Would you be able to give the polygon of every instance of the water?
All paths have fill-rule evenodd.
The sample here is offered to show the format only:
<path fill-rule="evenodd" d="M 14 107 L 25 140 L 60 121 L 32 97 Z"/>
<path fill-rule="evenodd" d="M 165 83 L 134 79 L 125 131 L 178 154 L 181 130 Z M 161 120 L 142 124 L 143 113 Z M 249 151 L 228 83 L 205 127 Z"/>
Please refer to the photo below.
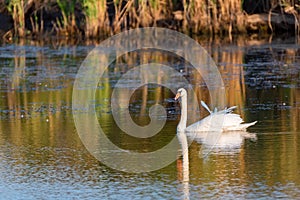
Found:
<path fill-rule="evenodd" d="M 81 63 L 94 47 L 89 45 L 43 44 L 28 42 L 21 44 L 8 44 L 0 46 L 0 199 L 156 199 L 198 199 L 202 198 L 213 199 L 273 199 L 277 198 L 292 199 L 300 198 L 300 174 L 299 103 L 299 75 L 300 67 L 299 46 L 293 41 L 286 40 L 270 43 L 259 41 L 254 45 L 242 39 L 232 44 L 216 42 L 211 44 L 203 40 L 198 41 L 205 47 L 215 60 L 225 82 L 228 106 L 238 105 L 236 112 L 240 114 L 246 122 L 258 120 L 258 124 L 248 129 L 248 135 L 223 135 L 221 144 L 212 150 L 208 157 L 202 158 L 199 154 L 205 146 L 202 140 L 194 140 L 189 147 L 188 180 L 184 171 L 184 165 L 179 148 L 177 160 L 157 171 L 141 173 L 128 173 L 112 169 L 96 159 L 86 150 L 77 133 L 72 114 L 72 92 L 74 80 Z M 155 84 L 142 87 L 131 96 L 129 107 L 131 116 L 134 122 L 140 125 L 145 125 L 149 123 L 148 111 L 151 105 L 158 103 L 164 106 L 167 111 L 165 126 L 160 133 L 149 139 L 138 139 L 127 135 L 118 127 L 113 119 L 110 103 L 111 94 L 118 79 L 136 64 L 136 57 L 141 62 L 154 61 L 171 65 L 188 79 L 198 96 L 209 104 L 210 100 L 209 93 L 203 80 L 182 59 L 159 52 L 144 51 L 125 55 L 110 66 L 97 89 L 95 102 L 98 120 L 108 138 L 121 148 L 141 152 L 150 152 L 161 148 L 176 137 L 176 127 L 180 114 L 179 103 L 172 100 L 174 94 L 168 89 Z M 196 120 L 197 115 L 190 117 L 190 123 Z M 202 116 L 208 113 L 201 108 L 200 112 Z M 140 165 L 148 164 L 141 161 Z M 189 107 L 189 113 L 194 111 Z"/>

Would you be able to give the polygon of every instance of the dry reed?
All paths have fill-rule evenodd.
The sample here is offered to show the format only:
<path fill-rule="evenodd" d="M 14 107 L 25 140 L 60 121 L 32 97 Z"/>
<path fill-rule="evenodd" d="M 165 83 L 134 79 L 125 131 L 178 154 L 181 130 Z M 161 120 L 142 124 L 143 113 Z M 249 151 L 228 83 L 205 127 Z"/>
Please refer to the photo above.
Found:
<path fill-rule="evenodd" d="M 11 13 L 14 23 L 14 31 L 15 35 L 16 35 L 20 37 L 24 37 L 25 35 L 25 19 L 24 4 L 24 0 L 11 0 L 7 6 L 8 11 Z"/>
<path fill-rule="evenodd" d="M 106 11 L 107 7 L 106 6 L 106 1 L 102 0 L 83 0 L 82 4 L 83 4 L 84 11 L 85 17 L 85 34 L 86 38 L 93 38 L 97 37 L 101 34 L 101 30 L 102 32 L 109 27 L 107 14 Z"/>

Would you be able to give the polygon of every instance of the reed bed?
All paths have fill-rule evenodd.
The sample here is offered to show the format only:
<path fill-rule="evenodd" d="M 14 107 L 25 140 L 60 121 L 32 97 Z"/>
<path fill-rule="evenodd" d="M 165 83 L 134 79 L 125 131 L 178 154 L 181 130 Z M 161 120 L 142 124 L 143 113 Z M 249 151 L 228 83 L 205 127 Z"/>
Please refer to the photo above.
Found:
<path fill-rule="evenodd" d="M 36 12 L 33 5 L 40 4 L 45 4 L 51 10 L 58 8 L 59 15 L 52 23 L 53 27 L 52 31 L 61 36 L 72 37 L 84 36 L 86 38 L 96 38 L 104 34 L 114 34 L 131 28 L 155 26 L 171 28 L 188 33 L 219 35 L 230 35 L 240 33 L 246 33 L 253 21 L 259 25 L 261 19 L 253 19 L 249 20 L 245 10 L 249 7 L 245 0 L 72 0 L 68 1 L 60 0 L 12 0 L 5 4 L 7 10 L 11 15 L 14 22 L 14 32 L 16 36 L 25 37 L 27 25 L 26 24 L 25 15 L 31 16 L 31 24 L 36 26 L 31 26 L 32 32 L 42 32 L 45 30 L 43 23 L 37 21 L 44 17 L 35 18 Z M 291 0 L 282 1 L 276 0 L 263 1 L 265 14 L 270 16 L 272 12 L 282 13 L 283 17 L 290 15 L 291 21 L 290 23 L 294 23 L 295 29 L 299 29 L 299 5 Z M 271 32 L 274 31 L 271 19 L 264 23 L 266 28 L 260 28 L 259 31 Z M 27 9 L 31 6 L 34 9 Z M 294 32 L 299 35 L 299 31 Z"/>

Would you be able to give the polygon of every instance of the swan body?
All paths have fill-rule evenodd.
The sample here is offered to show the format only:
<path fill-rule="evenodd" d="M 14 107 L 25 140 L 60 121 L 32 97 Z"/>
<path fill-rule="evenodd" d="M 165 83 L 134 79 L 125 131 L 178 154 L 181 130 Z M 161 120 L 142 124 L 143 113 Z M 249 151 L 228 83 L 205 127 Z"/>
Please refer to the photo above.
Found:
<path fill-rule="evenodd" d="M 175 99 L 181 98 L 181 118 L 179 123 L 177 127 L 177 131 L 194 132 L 202 132 L 219 131 L 223 132 L 234 131 L 245 131 L 249 127 L 255 124 L 257 121 L 249 123 L 242 123 L 244 122 L 240 115 L 231 112 L 237 107 L 235 106 L 229 108 L 219 111 L 216 109 L 212 112 L 205 103 L 201 101 L 202 106 L 207 109 L 210 115 L 199 121 L 194 123 L 187 127 L 186 128 L 187 118 L 187 93 L 184 88 L 180 88 L 177 92 Z"/>

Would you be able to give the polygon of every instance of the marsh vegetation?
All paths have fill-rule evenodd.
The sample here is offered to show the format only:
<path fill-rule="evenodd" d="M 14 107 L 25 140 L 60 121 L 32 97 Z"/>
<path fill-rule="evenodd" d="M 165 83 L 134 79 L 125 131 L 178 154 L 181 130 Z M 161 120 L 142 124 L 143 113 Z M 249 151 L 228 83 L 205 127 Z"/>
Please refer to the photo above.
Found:
<path fill-rule="evenodd" d="M 52 35 L 62 37 L 98 38 L 132 28 L 153 26 L 156 27 L 166 27 L 190 34 L 231 36 L 235 34 L 250 33 L 256 33 L 265 34 L 286 32 L 299 35 L 299 6 L 297 1 L 291 0 L 262 0 L 253 2 L 249 0 L 167 0 L 73 0 L 69 1 L 55 0 L 1 0 L 0 3 L 0 35 L 6 39 L 10 39 L 14 37 L 38 37 L 48 35 Z"/>

